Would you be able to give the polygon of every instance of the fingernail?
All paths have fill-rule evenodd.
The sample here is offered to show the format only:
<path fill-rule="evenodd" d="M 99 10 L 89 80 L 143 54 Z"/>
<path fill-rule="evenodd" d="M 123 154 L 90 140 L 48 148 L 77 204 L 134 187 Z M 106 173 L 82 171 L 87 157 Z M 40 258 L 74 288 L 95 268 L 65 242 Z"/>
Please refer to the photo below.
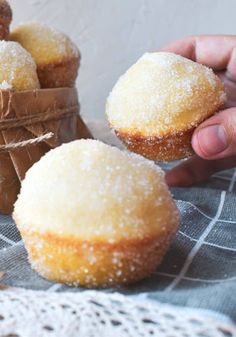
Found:
<path fill-rule="evenodd" d="M 205 155 L 214 155 L 224 151 L 227 148 L 228 144 L 226 133 L 224 127 L 221 125 L 213 125 L 209 126 L 199 130 L 196 134 L 194 134 L 192 141 L 192 145 L 195 149 L 199 148 L 201 152 Z"/>

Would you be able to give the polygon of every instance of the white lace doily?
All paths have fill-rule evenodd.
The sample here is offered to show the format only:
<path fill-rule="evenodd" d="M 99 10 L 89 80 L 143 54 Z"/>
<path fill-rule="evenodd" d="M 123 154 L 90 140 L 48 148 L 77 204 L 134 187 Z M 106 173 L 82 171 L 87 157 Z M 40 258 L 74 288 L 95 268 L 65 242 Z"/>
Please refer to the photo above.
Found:
<path fill-rule="evenodd" d="M 113 294 L 94 291 L 86 291 L 82 293 L 57 293 L 49 292 L 45 297 L 45 292 L 37 291 L 16 289 L 12 290 L 5 290 L 0 292 L 0 337 L 105 337 L 231 337 L 236 336 L 236 332 L 234 328 L 227 319 L 222 319 L 223 316 L 212 316 L 207 312 L 203 313 L 197 310 L 189 310 L 154 302 L 143 300 L 135 300 L 119 294 Z"/>

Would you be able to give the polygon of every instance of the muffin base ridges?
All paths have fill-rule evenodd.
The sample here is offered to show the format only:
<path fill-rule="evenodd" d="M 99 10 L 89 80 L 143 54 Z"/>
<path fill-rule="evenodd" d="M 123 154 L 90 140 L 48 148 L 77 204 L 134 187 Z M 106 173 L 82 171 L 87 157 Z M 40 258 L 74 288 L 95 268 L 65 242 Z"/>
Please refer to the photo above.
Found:
<path fill-rule="evenodd" d="M 98 240 L 90 242 L 77 239 L 73 237 L 61 237 L 51 233 L 46 233 L 42 234 L 38 232 L 21 231 L 29 257 L 32 268 L 36 270 L 40 275 L 50 280 L 75 286 L 92 287 L 106 287 L 130 284 L 150 276 L 161 262 L 169 246 L 172 235 L 175 233 L 176 229 L 172 228 L 156 236 L 139 239 L 124 239 L 114 243 Z"/>
<path fill-rule="evenodd" d="M 140 154 L 147 158 L 151 160 L 160 161 L 168 161 L 181 159 L 186 158 L 191 156 L 194 152 L 191 145 L 191 140 L 195 127 L 191 128 L 192 129 L 185 130 L 171 134 L 161 137 L 154 136 L 148 137 L 141 135 L 133 135 L 127 132 L 114 130 L 117 135 L 128 149 L 133 152 Z"/>

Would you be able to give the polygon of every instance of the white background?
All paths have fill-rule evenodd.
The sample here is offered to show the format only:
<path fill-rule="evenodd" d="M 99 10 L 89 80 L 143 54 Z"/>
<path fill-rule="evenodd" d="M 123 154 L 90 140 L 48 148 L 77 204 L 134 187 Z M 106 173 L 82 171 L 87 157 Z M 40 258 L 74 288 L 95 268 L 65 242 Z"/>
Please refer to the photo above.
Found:
<path fill-rule="evenodd" d="M 42 21 L 68 34 L 76 42 L 82 53 L 82 64 L 77 82 L 82 108 L 82 114 L 86 119 L 97 118 L 104 118 L 104 109 L 106 97 L 119 76 L 138 58 L 146 51 L 154 50 L 170 41 L 187 35 L 204 34 L 231 34 L 235 34 L 236 0 L 10 0 L 14 14 L 13 26 L 22 21 L 37 20 Z"/>

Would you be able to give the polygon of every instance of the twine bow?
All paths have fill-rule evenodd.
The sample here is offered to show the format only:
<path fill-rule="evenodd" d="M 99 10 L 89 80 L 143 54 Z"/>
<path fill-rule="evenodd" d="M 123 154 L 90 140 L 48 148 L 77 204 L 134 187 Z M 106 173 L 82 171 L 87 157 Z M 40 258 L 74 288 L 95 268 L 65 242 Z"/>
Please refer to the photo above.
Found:
<path fill-rule="evenodd" d="M 75 105 L 68 108 L 60 109 L 56 109 L 55 113 L 52 111 L 48 111 L 43 114 L 33 114 L 17 118 L 5 119 L 0 120 L 0 131 L 6 131 L 10 129 L 29 126 L 40 123 L 67 118 L 72 116 L 76 114 L 78 110 L 78 105 Z M 25 147 L 31 145 L 35 145 L 40 143 L 53 137 L 55 133 L 49 132 L 38 136 L 38 137 L 14 143 L 13 142 L 8 144 L 0 145 L 0 153 L 16 149 Z"/>

